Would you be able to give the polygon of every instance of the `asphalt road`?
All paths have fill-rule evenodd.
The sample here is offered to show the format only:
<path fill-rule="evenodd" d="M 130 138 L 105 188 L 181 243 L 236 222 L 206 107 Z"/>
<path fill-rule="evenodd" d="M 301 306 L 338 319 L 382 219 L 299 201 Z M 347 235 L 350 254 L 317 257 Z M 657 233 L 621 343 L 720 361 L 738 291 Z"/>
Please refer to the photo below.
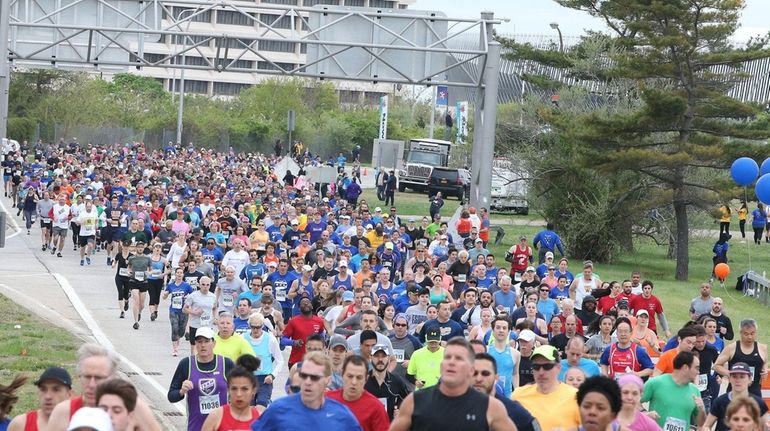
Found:
<path fill-rule="evenodd" d="M 102 251 L 92 257 L 92 265 L 80 267 L 78 253 L 72 249 L 71 237 L 68 236 L 62 259 L 42 251 L 39 226 L 32 228 L 31 235 L 27 235 L 21 217 L 17 217 L 9 199 L 2 197 L 0 201 L 0 211 L 9 212 L 5 248 L 0 249 L 0 292 L 48 321 L 73 333 L 84 341 L 93 341 L 113 349 L 121 358 L 120 372 L 134 383 L 156 413 L 164 429 L 181 430 L 186 428 L 186 406 L 184 402 L 172 404 L 166 400 L 166 392 L 180 358 L 171 356 L 170 325 L 168 315 L 168 301 L 161 301 L 158 320 L 150 322 L 148 309 L 143 313 L 139 331 L 132 329 L 133 320 L 128 312 L 125 319 L 120 319 L 113 270 L 106 265 L 106 253 Z M 289 375 L 285 371 L 277 376 L 274 397 L 284 395 L 283 384 Z M 182 341 L 180 357 L 190 354 L 189 343 Z M 285 361 L 290 351 L 284 351 Z"/>

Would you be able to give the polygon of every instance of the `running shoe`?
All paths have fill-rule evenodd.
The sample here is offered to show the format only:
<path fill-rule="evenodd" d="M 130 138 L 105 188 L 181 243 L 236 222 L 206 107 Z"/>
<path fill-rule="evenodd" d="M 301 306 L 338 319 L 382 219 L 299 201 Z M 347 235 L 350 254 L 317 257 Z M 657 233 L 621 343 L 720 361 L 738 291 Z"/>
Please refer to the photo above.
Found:
<path fill-rule="evenodd" d="M 75 245 L 73 248 L 73 251 L 77 251 L 78 249 L 77 245 L 76 247 Z"/>
<path fill-rule="evenodd" d="M 60 251 L 58 254 L 57 252 L 57 257 L 60 258 L 62 258 L 62 254 Z"/>
<path fill-rule="evenodd" d="M 138 330 L 139 328 L 139 323 L 137 322 L 136 321 L 133 325 L 133 329 Z"/>
<path fill-rule="evenodd" d="M 120 316 L 121 319 L 125 318 L 125 312 L 121 311 Z"/>
<path fill-rule="evenodd" d="M 42 245 L 42 251 L 46 251 L 47 248 L 46 245 Z"/>
<path fill-rule="evenodd" d="M 112 266 L 112 262 L 113 263 L 111 258 L 109 257 L 107 257 L 107 266 Z"/>
<path fill-rule="evenodd" d="M 80 262 L 80 266 L 84 266 L 84 260 L 81 259 Z"/>
<path fill-rule="evenodd" d="M 54 255 L 56 253 L 56 249 L 54 246 L 51 250 L 51 254 Z"/>
<path fill-rule="evenodd" d="M 126 300 L 124 304 L 123 310 L 126 311 L 128 311 L 129 307 L 128 300 Z"/>
<path fill-rule="evenodd" d="M 91 265 L 91 261 L 90 257 L 87 257 L 85 258 L 87 265 Z"/>
<path fill-rule="evenodd" d="M 178 352 L 175 348 L 173 351 L 172 349 L 172 355 L 173 357 L 177 357 L 178 356 Z"/>
<path fill-rule="evenodd" d="M 157 311 L 153 311 L 151 314 L 151 321 L 155 321 L 157 318 Z"/>

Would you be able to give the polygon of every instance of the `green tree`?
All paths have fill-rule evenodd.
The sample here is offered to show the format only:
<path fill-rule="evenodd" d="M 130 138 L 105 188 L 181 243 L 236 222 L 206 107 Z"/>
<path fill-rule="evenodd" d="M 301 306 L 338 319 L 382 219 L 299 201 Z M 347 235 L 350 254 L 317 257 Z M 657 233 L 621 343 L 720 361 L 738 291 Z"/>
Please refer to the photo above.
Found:
<path fill-rule="evenodd" d="M 756 147 L 757 141 L 770 137 L 770 130 L 755 124 L 756 116 L 762 112 L 763 106 L 737 101 L 728 95 L 734 84 L 748 77 L 743 67 L 746 62 L 770 56 L 761 42 L 740 49 L 729 45 L 728 41 L 738 27 L 738 18 L 745 2 L 737 0 L 556 0 L 561 5 L 586 12 L 605 21 L 612 35 L 606 41 L 602 67 L 593 74 L 582 75 L 581 62 L 587 61 L 581 46 L 567 53 L 538 51 L 511 41 L 503 41 L 511 50 L 511 57 L 531 59 L 565 72 L 565 76 L 596 81 L 610 89 L 618 82 L 623 85 L 634 84 L 631 92 L 614 96 L 627 100 L 629 109 L 616 112 L 573 113 L 563 109 L 565 103 L 539 111 L 541 116 L 567 141 L 585 147 L 578 161 L 607 176 L 627 171 L 640 174 L 650 199 L 668 203 L 672 207 L 675 220 L 676 279 L 688 279 L 689 247 L 688 207 L 712 205 L 717 196 L 734 191 L 725 181 L 715 181 L 710 171 L 724 171 L 739 150 Z M 563 87 L 560 81 L 541 77 L 530 80 L 553 91 Z"/>
<path fill-rule="evenodd" d="M 107 93 L 106 82 L 100 79 L 95 79 L 84 73 L 72 75 L 68 83 L 57 88 L 52 92 L 45 95 L 30 114 L 44 123 L 63 127 L 63 135 L 68 136 L 73 127 L 79 125 L 99 127 L 109 124 L 109 114 L 112 105 Z"/>

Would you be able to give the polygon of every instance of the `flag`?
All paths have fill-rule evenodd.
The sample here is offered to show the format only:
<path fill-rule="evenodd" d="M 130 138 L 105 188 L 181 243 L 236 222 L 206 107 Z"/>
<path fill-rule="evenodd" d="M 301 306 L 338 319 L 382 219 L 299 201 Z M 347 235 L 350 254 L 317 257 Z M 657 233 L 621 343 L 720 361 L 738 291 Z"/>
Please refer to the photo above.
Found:
<path fill-rule="evenodd" d="M 386 139 L 387 129 L 388 105 L 388 96 L 386 95 L 380 97 L 380 105 L 379 128 L 379 132 L 378 139 Z"/>
<path fill-rule="evenodd" d="M 457 133 L 456 142 L 460 143 L 464 142 L 464 138 L 468 135 L 468 101 L 456 102 L 456 113 L 455 117 L 456 119 Z"/>
<path fill-rule="evenodd" d="M 436 104 L 439 106 L 448 106 L 448 87 L 446 86 L 441 85 L 437 86 L 437 95 Z"/>

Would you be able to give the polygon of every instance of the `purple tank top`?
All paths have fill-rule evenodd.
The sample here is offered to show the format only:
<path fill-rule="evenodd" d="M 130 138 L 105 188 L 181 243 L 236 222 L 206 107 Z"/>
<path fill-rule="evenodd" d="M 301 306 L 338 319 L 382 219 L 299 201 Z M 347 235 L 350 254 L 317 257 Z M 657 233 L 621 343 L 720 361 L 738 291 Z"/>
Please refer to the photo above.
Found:
<path fill-rule="evenodd" d="M 216 367 L 211 371 L 202 371 L 198 369 L 197 362 L 194 357 L 190 356 L 190 366 L 189 379 L 193 384 L 193 389 L 186 394 L 188 411 L 188 431 L 200 431 L 205 420 L 210 412 L 219 407 L 227 403 L 227 397 L 228 393 L 224 367 L 224 357 L 219 355 L 215 355 Z"/>

